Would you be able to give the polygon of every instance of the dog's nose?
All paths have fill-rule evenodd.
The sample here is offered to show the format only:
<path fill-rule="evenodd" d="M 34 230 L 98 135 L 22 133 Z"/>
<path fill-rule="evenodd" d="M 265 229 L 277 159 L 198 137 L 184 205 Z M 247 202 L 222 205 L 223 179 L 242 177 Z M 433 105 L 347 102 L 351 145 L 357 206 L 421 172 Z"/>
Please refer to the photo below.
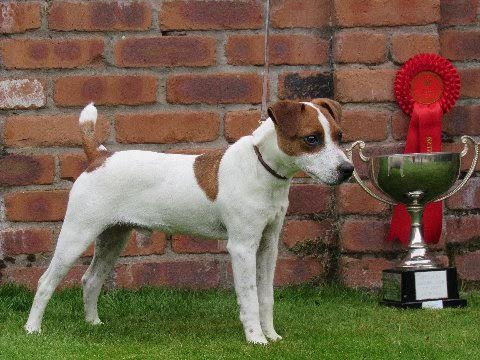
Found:
<path fill-rule="evenodd" d="M 352 174 L 354 170 L 354 166 L 349 162 L 343 162 L 338 166 L 338 170 L 341 180 L 343 181 L 349 179 Z"/>

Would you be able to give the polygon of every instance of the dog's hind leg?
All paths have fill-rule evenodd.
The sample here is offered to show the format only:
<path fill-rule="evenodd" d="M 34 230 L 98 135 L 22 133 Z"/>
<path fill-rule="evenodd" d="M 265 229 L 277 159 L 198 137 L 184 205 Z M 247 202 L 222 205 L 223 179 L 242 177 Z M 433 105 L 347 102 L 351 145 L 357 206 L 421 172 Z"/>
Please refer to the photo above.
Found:
<path fill-rule="evenodd" d="M 95 243 L 94 256 L 88 269 L 82 278 L 83 290 L 83 297 L 86 322 L 93 324 L 101 324 L 98 314 L 97 304 L 99 295 L 102 287 L 107 277 L 111 271 L 114 265 L 116 260 L 130 237 L 131 231 L 131 227 L 118 225 L 107 229 L 98 237 Z"/>
<path fill-rule="evenodd" d="M 54 255 L 48 268 L 39 280 L 37 289 L 27 323 L 26 322 L 25 329 L 28 333 L 40 332 L 42 319 L 47 304 L 57 286 L 75 262 L 99 234 L 102 230 L 90 225 L 86 225 L 82 222 L 75 220 L 71 216 L 70 220 L 66 218 L 58 239 Z"/>

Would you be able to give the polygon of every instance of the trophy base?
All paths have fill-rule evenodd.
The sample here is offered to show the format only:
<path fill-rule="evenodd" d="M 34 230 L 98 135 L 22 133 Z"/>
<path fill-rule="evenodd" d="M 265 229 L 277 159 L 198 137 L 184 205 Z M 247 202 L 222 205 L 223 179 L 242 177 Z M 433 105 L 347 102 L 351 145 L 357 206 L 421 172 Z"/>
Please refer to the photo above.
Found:
<path fill-rule="evenodd" d="M 456 268 L 453 267 L 439 268 L 418 269 L 400 268 L 391 269 L 383 271 L 383 285 L 382 289 L 383 297 L 381 304 L 392 307 L 403 308 L 424 308 L 437 309 L 451 307 L 465 307 L 467 304 L 466 300 L 459 298 L 457 274 Z"/>

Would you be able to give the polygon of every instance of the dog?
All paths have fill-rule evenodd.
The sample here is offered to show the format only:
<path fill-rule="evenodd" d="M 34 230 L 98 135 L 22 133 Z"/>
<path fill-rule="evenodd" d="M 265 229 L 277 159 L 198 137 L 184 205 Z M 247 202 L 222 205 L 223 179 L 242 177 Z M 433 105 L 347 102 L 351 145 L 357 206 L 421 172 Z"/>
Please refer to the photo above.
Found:
<path fill-rule="evenodd" d="M 101 288 L 129 237 L 132 229 L 148 229 L 228 240 L 227 249 L 231 257 L 235 289 L 246 340 L 251 343 L 267 344 L 268 339 L 272 341 L 281 340 L 273 325 L 273 281 L 278 249 L 278 242 L 288 205 L 288 195 L 292 177 L 301 169 L 317 181 L 330 185 L 339 184 L 351 176 L 353 167 L 339 145 L 342 134 L 337 124 L 341 115 L 341 104 L 329 99 L 315 99 L 310 102 L 280 101 L 267 108 L 269 117 L 249 136 L 243 137 L 225 150 L 212 151 L 201 155 L 168 154 L 146 151 L 132 150 L 110 153 L 95 139 L 96 108 L 91 103 L 82 110 L 79 120 L 83 146 L 89 166 L 77 179 L 71 189 L 65 218 L 50 265 L 40 279 L 25 329 L 29 333 L 40 333 L 44 310 L 56 287 L 77 259 L 95 241 L 94 254 L 91 264 L 82 278 L 85 318 L 88 323 L 101 324 L 97 309 L 97 302 Z"/>

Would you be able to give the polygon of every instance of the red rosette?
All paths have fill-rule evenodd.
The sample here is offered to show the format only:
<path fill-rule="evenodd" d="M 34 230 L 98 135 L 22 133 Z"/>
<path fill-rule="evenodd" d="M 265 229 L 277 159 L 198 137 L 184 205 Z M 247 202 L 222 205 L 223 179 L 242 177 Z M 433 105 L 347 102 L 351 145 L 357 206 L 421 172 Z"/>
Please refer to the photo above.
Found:
<path fill-rule="evenodd" d="M 404 112 L 410 115 L 412 114 L 414 103 L 429 104 L 437 102 L 441 105 L 443 113 L 447 113 L 454 105 L 460 95 L 460 78 L 458 73 L 454 66 L 446 59 L 436 54 L 419 54 L 408 60 L 397 73 L 394 84 L 394 91 L 397 102 Z"/>

